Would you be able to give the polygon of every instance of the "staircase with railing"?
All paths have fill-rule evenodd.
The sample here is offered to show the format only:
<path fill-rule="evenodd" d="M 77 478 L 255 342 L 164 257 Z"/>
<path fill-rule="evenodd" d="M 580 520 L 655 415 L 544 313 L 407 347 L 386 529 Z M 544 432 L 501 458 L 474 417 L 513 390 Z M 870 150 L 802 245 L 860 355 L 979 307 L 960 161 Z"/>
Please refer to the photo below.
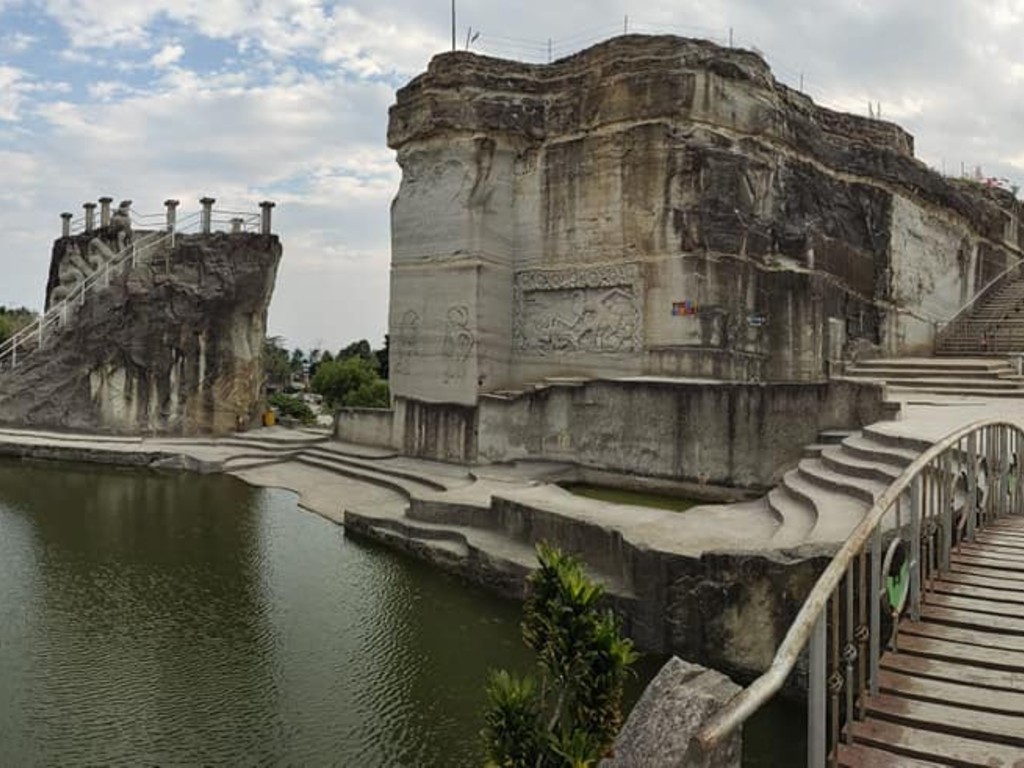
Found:
<path fill-rule="evenodd" d="M 161 214 L 142 214 L 132 211 L 133 236 L 126 246 L 112 255 L 93 271 L 68 289 L 35 320 L 0 344 L 0 375 L 16 370 L 31 355 L 45 349 L 74 321 L 77 311 L 94 295 L 110 287 L 112 279 L 152 260 L 155 255 L 172 251 L 179 236 L 200 233 L 209 234 L 226 226 L 231 233 L 269 232 L 269 209 L 265 207 L 263 213 L 224 211 L 207 208 L 179 219 Z M 85 216 L 66 225 L 65 236 L 87 235 L 93 232 Z"/>
<path fill-rule="evenodd" d="M 920 455 L 889 485 L 833 558 L 806 599 L 767 671 L 719 710 L 696 739 L 702 750 L 712 751 L 778 692 L 803 657 L 807 659 L 808 766 L 1015 765 L 1024 753 L 1024 497 L 1024 431 L 1016 424 L 989 418 L 957 430 Z"/>
<path fill-rule="evenodd" d="M 1004 355 L 1024 351 L 1024 262 L 1017 262 L 990 282 L 948 322 L 939 330 L 934 347 L 936 355 L 951 356 Z"/>

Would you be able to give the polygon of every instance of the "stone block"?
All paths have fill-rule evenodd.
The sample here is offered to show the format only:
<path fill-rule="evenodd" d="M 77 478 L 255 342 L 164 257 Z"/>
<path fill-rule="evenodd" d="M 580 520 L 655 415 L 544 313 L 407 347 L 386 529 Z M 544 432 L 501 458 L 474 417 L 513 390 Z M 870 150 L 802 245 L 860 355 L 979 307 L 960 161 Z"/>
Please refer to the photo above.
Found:
<path fill-rule="evenodd" d="M 737 731 L 713 751 L 705 753 L 695 741 L 695 737 L 714 714 L 742 689 L 721 673 L 672 657 L 647 687 L 629 717 L 614 746 L 613 755 L 600 763 L 603 768 L 739 768 L 741 757 L 741 733 Z"/>

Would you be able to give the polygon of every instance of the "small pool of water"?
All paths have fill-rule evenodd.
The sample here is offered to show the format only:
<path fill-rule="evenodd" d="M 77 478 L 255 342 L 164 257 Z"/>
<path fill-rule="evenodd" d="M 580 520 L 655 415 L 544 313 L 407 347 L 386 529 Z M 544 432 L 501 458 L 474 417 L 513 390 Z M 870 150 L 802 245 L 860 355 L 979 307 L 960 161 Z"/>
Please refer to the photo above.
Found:
<path fill-rule="evenodd" d="M 685 511 L 695 506 L 709 502 L 670 495 L 613 488 L 582 483 L 568 483 L 561 486 L 566 490 L 575 495 L 607 502 L 657 508 L 680 512 Z"/>

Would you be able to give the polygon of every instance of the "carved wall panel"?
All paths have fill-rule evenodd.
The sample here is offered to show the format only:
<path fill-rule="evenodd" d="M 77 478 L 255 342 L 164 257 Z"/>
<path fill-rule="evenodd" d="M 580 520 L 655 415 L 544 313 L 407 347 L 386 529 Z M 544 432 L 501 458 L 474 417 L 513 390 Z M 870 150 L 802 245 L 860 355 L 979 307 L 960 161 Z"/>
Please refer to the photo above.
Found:
<path fill-rule="evenodd" d="M 515 352 L 522 355 L 605 354 L 640 352 L 642 348 L 642 290 L 638 265 L 617 265 L 585 269 L 534 270 L 517 273 L 515 280 L 513 338 Z"/>

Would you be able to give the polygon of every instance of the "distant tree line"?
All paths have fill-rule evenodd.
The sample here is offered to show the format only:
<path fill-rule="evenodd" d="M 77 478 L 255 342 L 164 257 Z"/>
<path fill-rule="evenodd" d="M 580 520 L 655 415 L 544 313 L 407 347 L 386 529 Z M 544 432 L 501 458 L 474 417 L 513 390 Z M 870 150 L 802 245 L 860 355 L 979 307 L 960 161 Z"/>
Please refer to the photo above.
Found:
<path fill-rule="evenodd" d="M 24 307 L 17 308 L 0 305 L 0 343 L 4 342 L 20 330 L 35 320 L 37 316 L 36 312 Z"/>
<path fill-rule="evenodd" d="M 307 353 L 299 348 L 290 350 L 285 347 L 281 337 L 267 337 L 263 350 L 263 365 L 268 391 L 286 395 L 308 390 L 321 395 L 326 406 L 333 411 L 346 407 L 386 408 L 391 404 L 388 386 L 388 337 L 385 336 L 383 347 L 375 351 L 366 339 L 353 342 L 332 355 L 329 350 L 313 349 Z M 281 400 L 277 398 L 277 407 L 282 406 Z"/>

